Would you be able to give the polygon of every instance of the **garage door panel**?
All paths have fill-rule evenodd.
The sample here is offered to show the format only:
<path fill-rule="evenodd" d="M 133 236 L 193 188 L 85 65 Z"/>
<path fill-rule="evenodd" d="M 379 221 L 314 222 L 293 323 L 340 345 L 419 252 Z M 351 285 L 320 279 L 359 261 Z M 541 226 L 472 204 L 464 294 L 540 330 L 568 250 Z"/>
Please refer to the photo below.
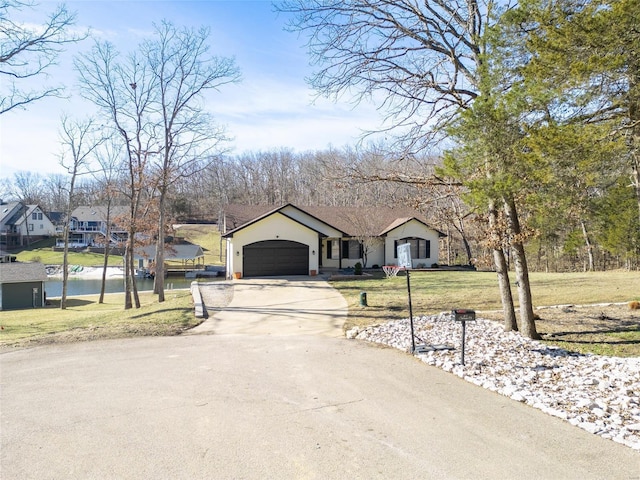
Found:
<path fill-rule="evenodd" d="M 309 260 L 308 256 L 309 248 L 307 245 L 296 242 L 284 240 L 269 240 L 246 245 L 243 249 L 243 269 L 245 277 L 258 276 L 299 275 L 308 275 L 309 269 Z"/>

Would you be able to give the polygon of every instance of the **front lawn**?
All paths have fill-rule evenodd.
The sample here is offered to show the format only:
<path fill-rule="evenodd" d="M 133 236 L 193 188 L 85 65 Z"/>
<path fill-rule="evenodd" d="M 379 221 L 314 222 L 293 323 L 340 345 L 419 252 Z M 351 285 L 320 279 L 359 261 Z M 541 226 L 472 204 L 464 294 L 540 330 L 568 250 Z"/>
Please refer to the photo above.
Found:
<path fill-rule="evenodd" d="M 607 314 L 604 307 L 536 310 L 541 319 L 537 323 L 539 332 L 547 335 L 547 342 L 558 344 L 571 350 L 621 356 L 640 356 L 640 310 L 630 310 L 627 306 L 616 307 L 616 314 Z M 414 316 L 450 311 L 454 308 L 468 308 L 485 312 L 481 316 L 502 321 L 501 305 L 496 276 L 494 272 L 452 271 L 441 270 L 410 273 L 411 293 Z M 627 302 L 640 299 L 639 272 L 613 271 L 609 272 L 569 273 L 530 273 L 534 306 L 564 305 L 569 304 L 576 305 Z M 388 279 L 381 273 L 368 278 L 332 281 L 332 285 L 346 298 L 349 305 L 349 314 L 345 329 L 409 317 L 407 289 L 407 279 L 404 275 Z M 368 307 L 360 306 L 360 292 L 366 292 Z M 517 292 L 514 285 L 511 290 L 517 303 Z M 562 315 L 562 322 L 557 316 Z"/>
<path fill-rule="evenodd" d="M 22 347 L 32 345 L 100 339 L 158 335 L 176 335 L 201 323 L 202 319 L 195 319 L 191 296 L 189 290 L 175 290 L 166 293 L 166 301 L 160 304 L 151 292 L 140 292 L 141 308 L 125 310 L 123 306 L 124 297 L 122 293 L 106 294 L 104 304 L 97 303 L 98 295 L 82 296 L 68 299 L 68 307 L 64 310 L 59 309 L 59 300 L 53 300 L 49 306 L 44 308 L 6 311 L 0 311 L 0 347 Z"/>

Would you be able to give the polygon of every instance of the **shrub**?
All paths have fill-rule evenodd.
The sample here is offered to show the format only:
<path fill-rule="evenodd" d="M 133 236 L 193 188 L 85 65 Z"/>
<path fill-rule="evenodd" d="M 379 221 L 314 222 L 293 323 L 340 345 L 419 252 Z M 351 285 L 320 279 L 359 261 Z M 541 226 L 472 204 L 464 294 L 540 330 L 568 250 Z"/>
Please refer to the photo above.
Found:
<path fill-rule="evenodd" d="M 359 262 L 357 262 L 354 267 L 354 274 L 357 275 L 362 275 L 362 264 Z"/>

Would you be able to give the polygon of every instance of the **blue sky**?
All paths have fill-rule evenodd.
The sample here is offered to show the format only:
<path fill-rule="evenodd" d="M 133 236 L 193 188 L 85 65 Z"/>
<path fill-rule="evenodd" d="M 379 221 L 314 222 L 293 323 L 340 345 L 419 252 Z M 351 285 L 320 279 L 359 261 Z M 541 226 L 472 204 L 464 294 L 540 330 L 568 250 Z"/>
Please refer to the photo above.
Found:
<path fill-rule="evenodd" d="M 364 130 L 374 129 L 382 121 L 372 105 L 353 106 L 347 98 L 338 103 L 324 99 L 314 99 L 314 93 L 304 81 L 313 72 L 304 45 L 305 39 L 283 30 L 287 18 L 274 12 L 271 1 L 217 0 L 183 1 L 100 1 L 87 0 L 66 2 L 68 9 L 77 13 L 76 29 L 90 28 L 97 38 L 111 41 L 122 53 L 135 48 L 152 30 L 152 23 L 167 19 L 178 26 L 211 27 L 211 51 L 217 56 L 234 57 L 243 77 L 239 84 L 226 86 L 214 96 L 208 106 L 218 122 L 226 126 L 228 135 L 235 138 L 231 145 L 234 154 L 285 147 L 299 151 L 314 150 L 355 144 Z M 93 113 L 93 107 L 78 96 L 75 89 L 76 75 L 71 65 L 74 53 L 88 50 L 94 42 L 90 39 L 68 49 L 60 58 L 57 66 L 49 71 L 49 82 L 66 84 L 71 99 L 49 98 L 30 105 L 27 110 L 13 111 L 0 116 L 0 177 L 11 177 L 18 169 L 43 173 L 65 173 L 59 163 L 60 146 L 58 134 L 61 114 L 82 117 Z M 19 17 L 24 22 L 41 22 L 46 13 L 55 9 L 57 2 L 43 1 L 36 10 L 24 10 Z"/>

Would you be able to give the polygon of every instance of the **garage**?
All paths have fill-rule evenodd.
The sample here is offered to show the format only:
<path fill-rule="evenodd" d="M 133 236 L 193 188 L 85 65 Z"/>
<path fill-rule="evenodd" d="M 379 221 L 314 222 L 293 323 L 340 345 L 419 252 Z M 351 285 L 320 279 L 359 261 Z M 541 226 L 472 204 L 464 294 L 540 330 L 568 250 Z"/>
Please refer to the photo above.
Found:
<path fill-rule="evenodd" d="M 309 275 L 309 246 L 298 242 L 283 240 L 267 240 L 245 245 L 243 248 L 243 269 L 245 277 L 292 275 Z"/>

